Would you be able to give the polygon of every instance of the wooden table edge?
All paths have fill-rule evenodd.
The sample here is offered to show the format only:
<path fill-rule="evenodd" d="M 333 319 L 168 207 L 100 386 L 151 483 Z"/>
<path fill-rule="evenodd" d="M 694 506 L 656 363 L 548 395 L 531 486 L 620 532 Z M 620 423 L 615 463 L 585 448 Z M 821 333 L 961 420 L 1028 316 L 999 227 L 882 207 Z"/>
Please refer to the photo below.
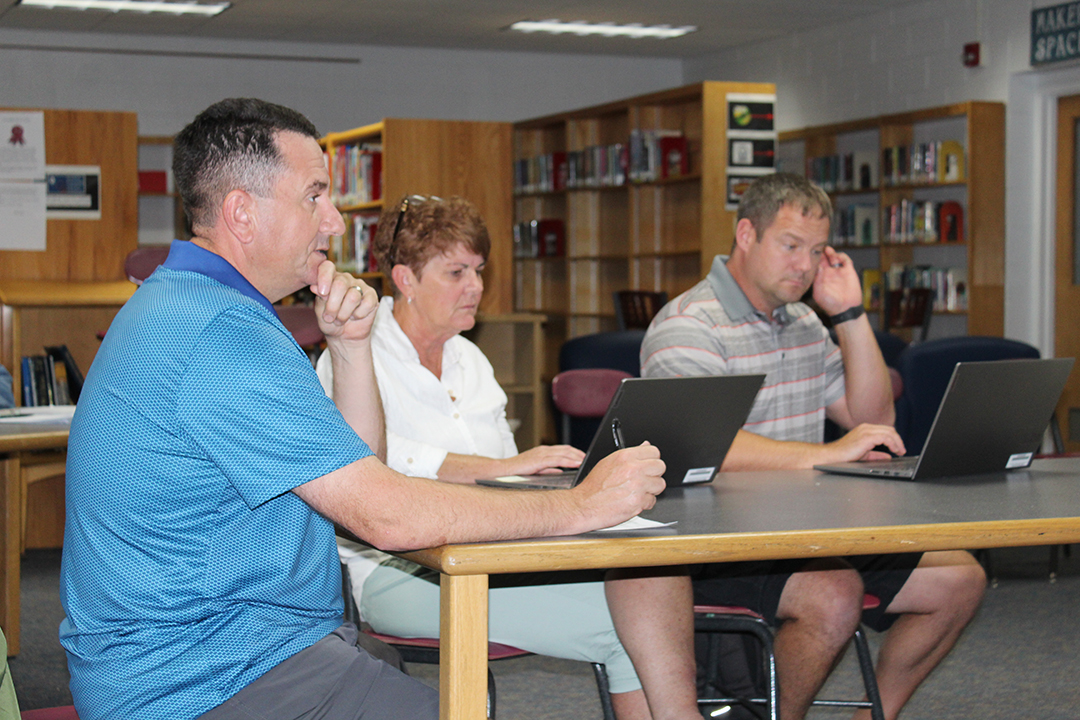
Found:
<path fill-rule="evenodd" d="M 1080 543 L 1080 517 L 934 523 L 877 527 L 693 535 L 603 538 L 583 537 L 553 538 L 479 544 L 453 545 L 396 554 L 447 575 L 471 575 L 690 564 L 712 562 L 805 558 L 926 551 Z"/>

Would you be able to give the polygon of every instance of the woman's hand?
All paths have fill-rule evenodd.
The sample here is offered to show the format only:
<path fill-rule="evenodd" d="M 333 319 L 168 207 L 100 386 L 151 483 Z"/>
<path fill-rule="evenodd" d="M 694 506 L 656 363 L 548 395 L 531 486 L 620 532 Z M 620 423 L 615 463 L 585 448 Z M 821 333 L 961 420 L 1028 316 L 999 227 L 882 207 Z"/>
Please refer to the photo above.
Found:
<path fill-rule="evenodd" d="M 504 467 L 498 475 L 530 475 L 576 468 L 580 465 L 584 458 L 585 453 L 571 446 L 565 445 L 554 445 L 552 446 L 539 446 L 510 458 L 501 461 Z"/>

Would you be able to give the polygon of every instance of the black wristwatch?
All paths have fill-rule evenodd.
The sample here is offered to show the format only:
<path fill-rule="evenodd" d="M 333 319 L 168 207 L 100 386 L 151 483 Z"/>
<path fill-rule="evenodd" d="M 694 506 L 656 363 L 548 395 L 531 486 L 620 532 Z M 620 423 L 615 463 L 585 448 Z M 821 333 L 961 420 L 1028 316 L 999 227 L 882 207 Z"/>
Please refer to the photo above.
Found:
<path fill-rule="evenodd" d="M 841 323 L 855 319 L 865 314 L 865 309 L 861 304 L 852 307 L 838 314 L 829 316 L 830 321 L 834 327 L 835 326 Z"/>

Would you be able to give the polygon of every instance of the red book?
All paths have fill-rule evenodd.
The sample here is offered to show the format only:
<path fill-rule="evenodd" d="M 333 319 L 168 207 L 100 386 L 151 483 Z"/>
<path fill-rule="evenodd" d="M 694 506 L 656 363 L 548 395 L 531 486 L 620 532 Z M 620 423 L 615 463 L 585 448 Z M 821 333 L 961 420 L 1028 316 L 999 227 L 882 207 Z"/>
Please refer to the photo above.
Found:
<path fill-rule="evenodd" d="M 661 178 L 678 177 L 689 174 L 689 160 L 686 137 L 682 136 L 675 137 L 660 137 L 658 143 L 661 162 Z"/>
<path fill-rule="evenodd" d="M 939 210 L 939 242 L 964 242 L 963 207 L 957 201 L 947 201 L 941 203 Z"/>
<path fill-rule="evenodd" d="M 147 194 L 167 194 L 167 172 L 163 170 L 159 171 L 138 171 L 138 188 L 140 193 Z"/>
<path fill-rule="evenodd" d="M 565 228 L 562 219 L 542 219 L 537 221 L 537 234 L 539 250 L 538 257 L 559 257 L 565 255 Z"/>

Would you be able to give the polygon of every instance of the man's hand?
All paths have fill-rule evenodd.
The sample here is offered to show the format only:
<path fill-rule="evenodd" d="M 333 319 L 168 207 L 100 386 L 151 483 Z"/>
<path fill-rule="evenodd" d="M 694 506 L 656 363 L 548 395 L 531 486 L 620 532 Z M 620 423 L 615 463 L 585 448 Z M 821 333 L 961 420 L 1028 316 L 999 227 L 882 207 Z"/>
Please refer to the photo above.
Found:
<path fill-rule="evenodd" d="M 320 264 L 316 281 L 310 288 L 316 297 L 315 309 L 320 329 L 328 339 L 339 339 L 345 341 L 362 341 L 369 338 L 378 306 L 377 292 L 365 283 L 349 274 L 337 272 L 333 263 L 328 260 Z"/>
<path fill-rule="evenodd" d="M 501 461 L 500 475 L 529 475 L 557 471 L 561 469 L 570 469 L 579 467 L 584 458 L 585 453 L 578 449 L 568 445 L 555 445 L 551 446 L 538 446 L 512 457 Z"/>
<path fill-rule="evenodd" d="M 818 463 L 847 462 L 862 460 L 882 460 L 891 457 L 888 453 L 872 450 L 877 446 L 884 445 L 896 456 L 904 455 L 906 451 L 903 442 L 893 427 L 885 425 L 860 424 L 836 441 L 821 446 L 822 456 Z"/>
<path fill-rule="evenodd" d="M 813 296 L 816 303 L 829 315 L 836 315 L 857 305 L 861 305 L 863 300 L 860 280 L 848 255 L 826 246 L 819 264 L 813 286 Z"/>
<path fill-rule="evenodd" d="M 608 527 L 618 524 L 655 505 L 655 496 L 666 488 L 663 476 L 666 466 L 660 458 L 659 450 L 646 442 L 638 446 L 619 450 L 601 460 L 585 479 L 570 492 L 577 495 L 580 508 L 592 529 Z"/>

